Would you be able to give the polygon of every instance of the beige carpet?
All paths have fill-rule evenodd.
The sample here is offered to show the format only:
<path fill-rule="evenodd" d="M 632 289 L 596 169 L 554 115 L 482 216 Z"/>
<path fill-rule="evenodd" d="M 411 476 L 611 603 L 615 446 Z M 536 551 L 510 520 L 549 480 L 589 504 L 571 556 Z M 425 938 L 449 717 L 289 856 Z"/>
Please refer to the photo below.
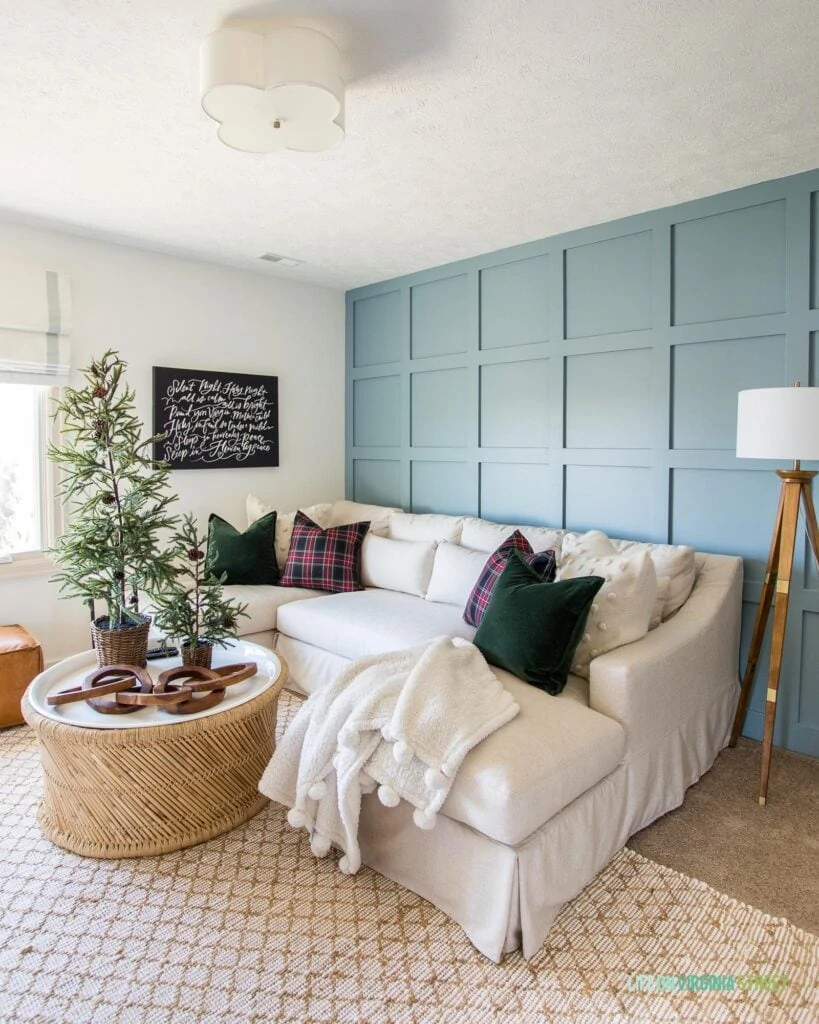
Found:
<path fill-rule="evenodd" d="M 333 859 L 315 861 L 301 832 L 288 828 L 282 811 L 272 806 L 239 830 L 191 849 L 161 857 L 115 862 L 83 859 L 59 850 L 41 836 L 35 820 L 39 775 L 36 745 L 27 727 L 0 732 L 0 1020 L 88 1024 L 233 1024 L 282 1022 L 536 1022 L 595 1024 L 606 1022 L 815 1022 L 819 939 L 627 850 L 559 917 L 545 949 L 529 962 L 514 954 L 497 967 L 476 952 L 456 925 L 422 899 L 366 869 L 352 879 L 338 873 Z M 788 978 L 779 991 L 637 991 L 635 985 L 675 984 L 678 975 L 775 975 Z"/>
<path fill-rule="evenodd" d="M 757 800 L 761 759 L 761 744 L 742 738 L 736 748 L 721 751 L 712 769 L 687 792 L 683 806 L 659 819 L 629 841 L 629 846 L 650 859 L 702 880 L 724 893 L 819 935 L 819 760 L 776 748 L 773 754 L 767 806 L 760 807 Z"/>

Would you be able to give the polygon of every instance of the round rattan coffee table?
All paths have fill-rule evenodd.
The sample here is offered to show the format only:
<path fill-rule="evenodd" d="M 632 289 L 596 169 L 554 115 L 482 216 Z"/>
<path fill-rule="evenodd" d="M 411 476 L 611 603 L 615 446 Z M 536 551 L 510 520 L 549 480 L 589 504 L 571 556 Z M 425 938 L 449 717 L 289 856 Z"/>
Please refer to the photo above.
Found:
<path fill-rule="evenodd" d="M 44 834 L 54 843 L 74 853 L 99 859 L 155 855 L 191 846 L 232 829 L 260 811 L 269 801 L 257 791 L 259 780 L 274 750 L 278 699 L 287 677 L 287 667 L 276 654 L 256 644 L 240 641 L 214 653 L 214 666 L 254 660 L 259 668 L 255 676 L 227 689 L 221 705 L 180 719 L 158 708 L 143 708 L 130 715 L 100 715 L 84 702 L 52 707 L 45 702 L 48 695 L 78 684 L 97 666 L 93 651 L 73 656 L 40 674 L 29 686 L 22 703 L 25 719 L 37 734 L 43 770 L 43 793 L 37 817 Z M 179 664 L 178 658 L 148 662 L 151 675 Z"/>

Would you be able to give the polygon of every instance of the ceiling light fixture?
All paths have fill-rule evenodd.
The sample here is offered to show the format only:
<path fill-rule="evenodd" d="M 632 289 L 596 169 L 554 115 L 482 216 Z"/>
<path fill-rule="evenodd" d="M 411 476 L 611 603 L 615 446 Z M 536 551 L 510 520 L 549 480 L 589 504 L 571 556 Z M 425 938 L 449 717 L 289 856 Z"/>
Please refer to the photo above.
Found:
<path fill-rule="evenodd" d="M 219 123 L 218 138 L 229 147 L 246 152 L 265 153 L 286 149 L 307 152 L 319 152 L 335 145 L 344 138 L 344 83 L 340 75 L 340 52 L 330 37 L 311 29 L 289 26 L 272 29 L 265 34 L 238 28 L 224 28 L 211 34 L 203 42 L 200 53 L 200 78 L 202 106 L 207 115 Z"/>

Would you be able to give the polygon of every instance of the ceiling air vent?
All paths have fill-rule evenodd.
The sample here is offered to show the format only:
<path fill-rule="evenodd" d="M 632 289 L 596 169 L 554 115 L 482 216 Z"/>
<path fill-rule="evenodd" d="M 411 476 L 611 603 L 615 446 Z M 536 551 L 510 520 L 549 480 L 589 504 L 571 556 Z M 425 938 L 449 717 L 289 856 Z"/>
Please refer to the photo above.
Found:
<path fill-rule="evenodd" d="M 261 260 L 287 267 L 295 267 L 301 265 L 305 261 L 272 253 L 267 252 L 257 257 Z"/>

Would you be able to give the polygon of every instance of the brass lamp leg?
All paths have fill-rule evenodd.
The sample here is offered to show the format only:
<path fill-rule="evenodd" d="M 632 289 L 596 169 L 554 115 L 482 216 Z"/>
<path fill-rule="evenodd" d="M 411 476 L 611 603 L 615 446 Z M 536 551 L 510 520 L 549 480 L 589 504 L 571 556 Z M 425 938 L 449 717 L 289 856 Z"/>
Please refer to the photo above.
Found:
<path fill-rule="evenodd" d="M 766 705 L 759 797 L 760 806 L 766 803 L 778 691 L 784 646 L 795 543 L 799 511 L 800 497 L 803 490 L 801 483 L 785 480 L 784 485 L 784 497 L 776 588 L 776 593 Z"/>

